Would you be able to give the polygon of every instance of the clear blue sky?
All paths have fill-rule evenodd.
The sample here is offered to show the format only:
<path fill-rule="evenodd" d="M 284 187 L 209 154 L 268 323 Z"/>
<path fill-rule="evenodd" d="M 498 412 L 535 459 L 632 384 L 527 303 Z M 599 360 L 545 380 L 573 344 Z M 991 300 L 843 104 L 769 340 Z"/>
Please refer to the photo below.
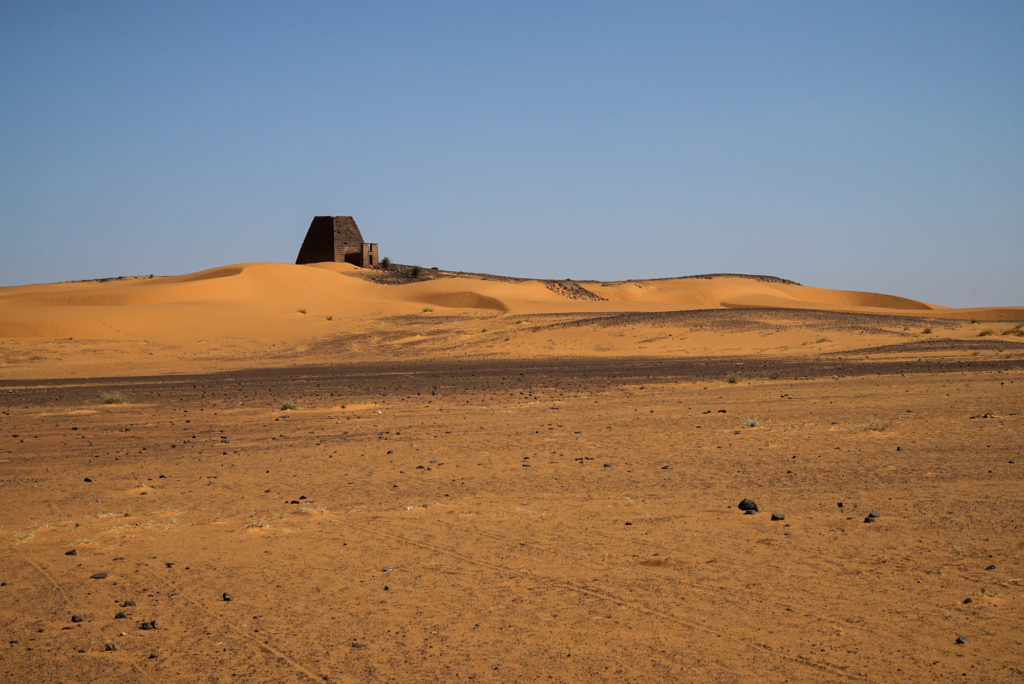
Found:
<path fill-rule="evenodd" d="M 175 274 L 243 261 L 293 261 L 313 214 L 354 214 L 368 240 L 397 262 L 526 276 L 617 279 L 719 272 L 765 273 L 825 287 L 882 291 L 953 306 L 1024 305 L 1024 2 L 708 0 L 685 2 L 481 2 L 113 2 L 0 2 L 0 285 L 134 274 Z"/>

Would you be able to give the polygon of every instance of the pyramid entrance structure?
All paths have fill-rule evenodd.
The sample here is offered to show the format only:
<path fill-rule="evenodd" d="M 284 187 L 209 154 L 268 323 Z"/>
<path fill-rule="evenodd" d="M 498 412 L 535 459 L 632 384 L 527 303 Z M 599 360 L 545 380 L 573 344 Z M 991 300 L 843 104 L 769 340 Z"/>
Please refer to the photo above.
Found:
<path fill-rule="evenodd" d="M 311 222 L 295 263 L 300 264 L 323 262 L 345 262 L 364 267 L 373 267 L 379 265 L 378 252 L 378 243 L 365 243 L 353 216 L 315 216 Z"/>

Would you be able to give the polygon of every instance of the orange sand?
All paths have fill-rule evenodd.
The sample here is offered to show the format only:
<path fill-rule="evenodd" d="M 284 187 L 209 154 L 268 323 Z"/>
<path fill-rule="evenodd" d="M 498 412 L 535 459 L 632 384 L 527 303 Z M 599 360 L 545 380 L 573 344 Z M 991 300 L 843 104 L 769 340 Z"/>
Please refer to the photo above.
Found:
<path fill-rule="evenodd" d="M 535 280 L 493 280 L 459 275 L 399 284 L 378 284 L 357 276 L 359 268 L 346 264 L 295 265 L 274 263 L 252 263 L 226 266 L 180 276 L 0 287 L 0 375 L 11 377 L 106 374 L 123 375 L 257 365 L 286 365 L 297 361 L 369 360 L 413 356 L 527 357 L 534 356 L 682 355 L 728 353 L 756 349 L 760 353 L 785 352 L 808 342 L 806 331 L 798 329 L 773 333 L 763 330 L 725 336 L 698 333 L 669 339 L 641 321 L 630 327 L 637 334 L 624 336 L 602 327 L 538 333 L 520 317 L 647 312 L 734 308 L 810 309 L 966 321 L 1011 321 L 1024 319 L 1024 307 L 953 309 L 890 295 L 825 289 L 736 277 L 688 278 L 643 281 L 578 283 L 606 301 L 571 300 Z M 827 351 L 864 346 L 860 334 L 848 339 L 831 334 Z M 958 326 L 954 335 L 971 338 L 983 332 L 984 324 Z M 344 339 L 325 352 L 324 341 Z"/>

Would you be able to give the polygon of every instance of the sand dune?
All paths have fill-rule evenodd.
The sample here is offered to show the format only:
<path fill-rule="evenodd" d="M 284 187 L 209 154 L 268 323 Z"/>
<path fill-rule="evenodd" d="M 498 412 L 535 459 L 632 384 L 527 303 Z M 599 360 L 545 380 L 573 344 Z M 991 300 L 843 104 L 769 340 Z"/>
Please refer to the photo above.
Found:
<path fill-rule="evenodd" d="M 0 337 L 108 337 L 193 339 L 224 336 L 278 338 L 323 332 L 310 319 L 325 321 L 328 316 L 352 320 L 413 313 L 426 307 L 521 313 L 601 312 L 746 307 L 808 308 L 839 311 L 911 314 L 932 317 L 990 320 L 1016 320 L 1024 317 L 1024 308 L 977 308 L 958 310 L 891 295 L 826 289 L 736 277 L 693 278 L 581 284 L 604 301 L 571 300 L 532 280 L 502 281 L 465 277 L 440 278 L 395 285 L 378 284 L 353 276 L 360 269 L 348 264 L 318 264 L 310 266 L 270 263 L 250 263 L 220 267 L 180 276 L 36 285 L 0 288 Z M 302 330 L 296 330 L 297 318 L 309 314 Z"/>
<path fill-rule="evenodd" d="M 380 358 L 395 354 L 427 356 L 478 355 L 482 356 L 735 353 L 743 348 L 784 349 L 806 342 L 795 331 L 793 339 L 755 327 L 728 335 L 699 333 L 664 337 L 655 327 L 632 323 L 636 336 L 611 335 L 607 330 L 526 332 L 519 319 L 489 325 L 493 334 L 500 326 L 504 333 L 496 339 L 479 336 L 475 317 L 671 312 L 708 309 L 798 309 L 983 321 L 1024 320 L 1024 307 L 954 309 L 886 294 L 834 290 L 734 276 L 664 279 L 650 281 L 547 283 L 536 280 L 501 279 L 450 274 L 412 282 L 383 284 L 365 278 L 366 272 L 349 264 L 296 265 L 245 262 L 183 275 L 34 285 L 0 288 L 0 339 L 6 347 L 7 375 L 19 358 L 69 363 L 69 359 L 105 358 L 105 372 L 121 372 L 117 352 L 130 357 L 133 372 L 162 358 L 161 373 L 197 358 L 238 364 L 267 363 L 272 354 L 311 356 L 310 348 L 320 349 L 326 360 Z M 447 314 L 461 316 L 465 322 L 442 328 L 433 322 Z M 89 340 L 74 351 L 61 344 Z M 863 346 L 863 340 L 849 339 L 850 345 Z"/>

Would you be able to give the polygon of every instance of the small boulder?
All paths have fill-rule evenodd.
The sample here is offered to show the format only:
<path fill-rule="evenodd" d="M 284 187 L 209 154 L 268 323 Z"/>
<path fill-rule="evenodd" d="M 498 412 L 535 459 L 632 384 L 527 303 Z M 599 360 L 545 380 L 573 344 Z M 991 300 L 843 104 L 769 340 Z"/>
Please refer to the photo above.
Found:
<path fill-rule="evenodd" d="M 739 510 L 747 512 L 756 512 L 759 510 L 757 505 L 754 501 L 745 498 L 739 502 L 738 506 Z"/>

